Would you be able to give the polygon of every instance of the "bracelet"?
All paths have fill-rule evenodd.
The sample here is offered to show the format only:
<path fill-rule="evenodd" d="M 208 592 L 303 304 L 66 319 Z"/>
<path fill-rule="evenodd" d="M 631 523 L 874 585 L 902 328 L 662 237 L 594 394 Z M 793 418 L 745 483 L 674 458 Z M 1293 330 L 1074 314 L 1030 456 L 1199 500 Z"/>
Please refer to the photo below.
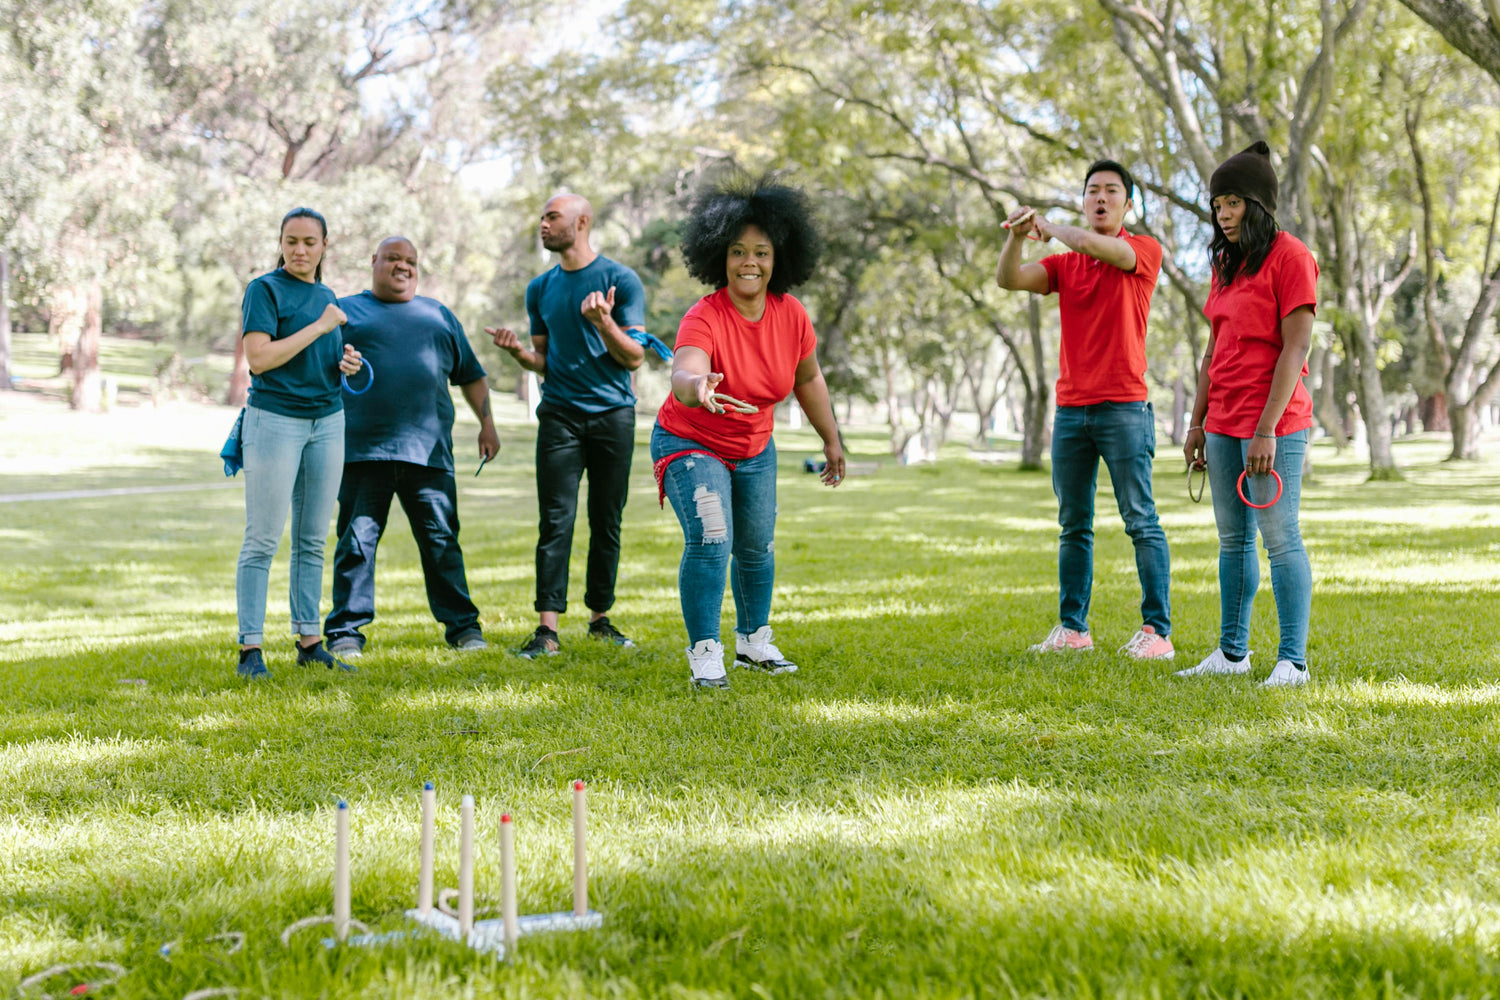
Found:
<path fill-rule="evenodd" d="M 1201 425 L 1193 425 L 1188 428 L 1189 433 L 1194 430 L 1205 430 L 1204 425 L 1200 424 Z"/>
<path fill-rule="evenodd" d="M 1260 432 L 1258 430 L 1253 433 L 1256 438 L 1269 439 L 1275 440 L 1276 436 L 1275 434 L 1268 434 Z"/>

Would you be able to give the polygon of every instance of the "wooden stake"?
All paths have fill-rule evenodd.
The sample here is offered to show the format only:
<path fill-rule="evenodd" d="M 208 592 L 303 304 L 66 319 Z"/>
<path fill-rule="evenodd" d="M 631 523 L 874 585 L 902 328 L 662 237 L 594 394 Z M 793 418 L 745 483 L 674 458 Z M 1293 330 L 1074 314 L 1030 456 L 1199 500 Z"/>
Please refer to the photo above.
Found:
<path fill-rule="evenodd" d="M 574 876 L 573 909 L 575 916 L 585 916 L 588 911 L 587 867 L 586 854 L 586 814 L 585 785 L 583 781 L 579 780 L 573 783 L 574 868 Z"/>
<path fill-rule="evenodd" d="M 342 943 L 347 937 L 351 915 L 350 854 L 349 808 L 347 802 L 340 800 L 337 805 L 336 816 L 336 849 L 334 887 L 334 925 L 336 938 Z"/>
<path fill-rule="evenodd" d="M 514 856 L 514 830 L 512 818 L 508 813 L 501 816 L 502 914 L 504 941 L 507 957 L 513 955 L 518 936 L 517 895 Z"/>
<path fill-rule="evenodd" d="M 424 783 L 422 799 L 420 861 L 418 912 L 425 916 L 433 909 L 434 890 L 435 792 L 433 782 Z"/>
<path fill-rule="evenodd" d="M 474 800 L 472 796 L 464 795 L 461 801 L 460 858 L 459 867 L 459 933 L 466 941 L 473 927 L 474 894 L 473 877 L 473 838 Z"/>

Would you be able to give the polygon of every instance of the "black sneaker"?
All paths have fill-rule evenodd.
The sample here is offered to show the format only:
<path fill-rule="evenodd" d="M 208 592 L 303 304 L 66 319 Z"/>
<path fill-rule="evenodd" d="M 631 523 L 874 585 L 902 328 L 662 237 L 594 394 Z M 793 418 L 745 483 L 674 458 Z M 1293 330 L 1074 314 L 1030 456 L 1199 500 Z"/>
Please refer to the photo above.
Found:
<path fill-rule="evenodd" d="M 539 626 L 534 632 L 524 646 L 515 654 L 523 658 L 534 659 L 538 657 L 556 655 L 560 649 L 560 644 L 557 632 L 544 626 Z"/>
<path fill-rule="evenodd" d="M 306 647 L 298 646 L 297 666 L 314 665 L 322 665 L 331 670 L 336 669 L 351 673 L 358 672 L 356 667 L 334 657 L 322 647 L 321 642 Z"/>
<path fill-rule="evenodd" d="M 259 648 L 253 648 L 242 653 L 235 671 L 239 677 L 251 680 L 263 679 L 271 676 L 264 663 L 262 652 Z"/>
<path fill-rule="evenodd" d="M 610 622 L 607 616 L 603 616 L 591 622 L 588 628 L 588 635 L 592 638 L 609 642 L 619 647 L 631 649 L 636 648 L 634 643 L 614 626 Z"/>

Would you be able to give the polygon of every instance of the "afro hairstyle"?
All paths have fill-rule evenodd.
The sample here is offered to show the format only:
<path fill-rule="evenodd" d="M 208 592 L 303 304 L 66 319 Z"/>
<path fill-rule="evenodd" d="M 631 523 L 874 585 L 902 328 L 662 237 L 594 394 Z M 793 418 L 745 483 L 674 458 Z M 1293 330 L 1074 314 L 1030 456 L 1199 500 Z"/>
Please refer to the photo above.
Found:
<path fill-rule="evenodd" d="M 769 235 L 775 254 L 768 292 L 782 294 L 811 278 L 823 247 L 815 226 L 807 197 L 801 190 L 773 182 L 770 177 L 753 179 L 738 173 L 705 184 L 694 198 L 682 236 L 681 249 L 688 272 L 697 279 L 718 289 L 727 286 L 727 253 L 746 226 L 755 225 Z"/>

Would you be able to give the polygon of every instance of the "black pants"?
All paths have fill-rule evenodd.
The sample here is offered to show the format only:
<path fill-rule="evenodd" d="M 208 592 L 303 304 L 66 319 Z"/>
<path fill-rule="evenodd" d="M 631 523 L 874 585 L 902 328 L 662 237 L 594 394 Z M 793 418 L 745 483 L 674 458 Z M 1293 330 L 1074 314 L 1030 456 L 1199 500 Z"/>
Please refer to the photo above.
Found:
<path fill-rule="evenodd" d="M 377 547 L 385 529 L 393 496 L 399 499 L 418 544 L 429 606 L 435 618 L 446 627 L 446 639 L 451 643 L 468 632 L 479 630 L 479 611 L 470 599 L 460 545 L 454 474 L 448 470 L 395 461 L 346 462 L 339 494 L 338 536 L 333 575 L 333 608 L 323 629 L 329 640 L 352 635 L 364 641 L 359 629 L 375 619 L 375 567 Z"/>
<path fill-rule="evenodd" d="M 634 447 L 635 408 L 621 407 L 596 414 L 543 402 L 539 409 L 536 460 L 540 521 L 536 560 L 536 612 L 565 612 L 567 607 L 568 573 L 580 481 L 586 471 L 588 478 L 588 517 L 590 534 L 584 604 L 594 612 L 605 613 L 613 604 L 620 549 L 620 526 L 629 486 L 629 476 Z"/>

